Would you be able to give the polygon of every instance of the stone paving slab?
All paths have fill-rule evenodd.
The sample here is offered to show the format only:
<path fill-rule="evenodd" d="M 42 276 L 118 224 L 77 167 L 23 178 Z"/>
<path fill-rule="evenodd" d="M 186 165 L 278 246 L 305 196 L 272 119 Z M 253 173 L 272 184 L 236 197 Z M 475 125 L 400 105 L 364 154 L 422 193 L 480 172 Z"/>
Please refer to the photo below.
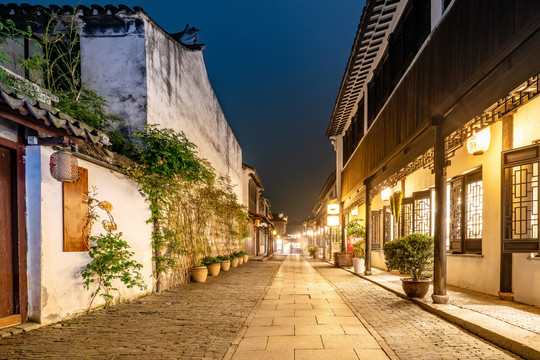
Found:
<path fill-rule="evenodd" d="M 526 358 L 540 359 L 540 309 L 535 307 L 510 301 L 501 300 L 497 297 L 455 287 L 449 287 L 448 292 L 450 299 L 449 304 L 434 304 L 428 295 L 423 299 L 409 299 L 425 309 L 485 339 Z M 403 292 L 399 276 L 373 268 L 373 275 L 368 277 L 362 277 L 402 297 L 406 298 Z M 428 294 L 432 293 L 432 285 Z"/>
<path fill-rule="evenodd" d="M 259 303 L 281 263 L 282 257 L 275 257 L 263 262 L 249 262 L 216 277 L 209 277 L 206 283 L 202 284 L 193 283 L 184 285 L 159 294 L 155 294 L 105 310 L 96 311 L 65 322 L 9 337 L 0 339 L 0 359 L 204 359 L 221 359 L 241 329 L 253 308 Z"/>
<path fill-rule="evenodd" d="M 515 359 L 519 357 L 469 333 L 437 316 L 425 311 L 414 303 L 400 297 L 369 281 L 322 261 L 310 260 L 310 264 L 339 291 L 346 301 L 353 306 L 356 313 L 379 334 L 400 359 L 424 359 L 428 360 L 437 359 Z"/>

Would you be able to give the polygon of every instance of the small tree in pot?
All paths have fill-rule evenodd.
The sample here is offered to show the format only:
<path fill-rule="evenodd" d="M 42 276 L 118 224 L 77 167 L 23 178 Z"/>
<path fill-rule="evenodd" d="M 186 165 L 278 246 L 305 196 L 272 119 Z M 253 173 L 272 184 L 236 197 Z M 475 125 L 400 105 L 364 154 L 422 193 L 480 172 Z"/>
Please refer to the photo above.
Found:
<path fill-rule="evenodd" d="M 307 249 L 310 255 L 314 258 L 318 258 L 319 252 L 319 246 L 315 244 L 314 245 L 308 246 Z"/>
<path fill-rule="evenodd" d="M 365 238 L 365 228 L 362 224 L 363 220 L 361 219 L 351 220 L 347 225 L 347 234 L 349 237 L 358 238 L 359 240 L 353 244 L 353 263 L 354 273 L 359 274 L 365 272 L 365 244 L 363 239 Z"/>
<path fill-rule="evenodd" d="M 384 245 L 385 262 L 388 270 L 397 270 L 412 277 L 410 278 L 401 278 L 404 291 L 408 297 L 417 297 L 421 298 L 425 296 L 429 288 L 430 280 L 428 279 L 432 276 L 433 264 L 433 260 L 434 242 L 432 237 L 421 234 L 414 233 L 405 237 L 399 238 Z"/>

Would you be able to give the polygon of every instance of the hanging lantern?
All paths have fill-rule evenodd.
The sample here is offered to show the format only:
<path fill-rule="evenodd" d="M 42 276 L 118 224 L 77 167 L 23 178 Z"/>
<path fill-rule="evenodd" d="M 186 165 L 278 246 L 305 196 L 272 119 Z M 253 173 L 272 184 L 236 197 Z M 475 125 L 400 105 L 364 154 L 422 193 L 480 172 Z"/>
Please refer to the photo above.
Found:
<path fill-rule="evenodd" d="M 328 204 L 327 207 L 327 213 L 330 214 L 339 214 L 339 204 Z"/>
<path fill-rule="evenodd" d="M 254 221 L 254 225 L 255 227 L 259 227 L 260 225 L 260 219 L 255 219 Z"/>
<path fill-rule="evenodd" d="M 76 182 L 79 178 L 78 163 L 76 158 L 72 155 L 68 153 L 60 151 L 56 151 L 51 155 L 50 160 L 50 168 L 51 176 L 55 179 L 61 182 L 65 182 L 70 183 Z"/>
<path fill-rule="evenodd" d="M 339 220 L 339 216 L 334 215 L 332 216 L 327 216 L 327 225 L 330 227 L 339 226 L 340 221 Z"/>
<path fill-rule="evenodd" d="M 467 150 L 469 154 L 476 155 L 481 155 L 488 150 L 490 143 L 490 128 L 488 127 L 473 134 L 467 141 Z"/>
<path fill-rule="evenodd" d="M 358 208 L 355 208 L 351 210 L 351 215 L 353 216 L 357 216 L 358 214 Z"/>
<path fill-rule="evenodd" d="M 389 200 L 390 197 L 392 193 L 392 190 L 390 188 L 386 188 L 382 190 L 381 195 L 381 200 Z"/>

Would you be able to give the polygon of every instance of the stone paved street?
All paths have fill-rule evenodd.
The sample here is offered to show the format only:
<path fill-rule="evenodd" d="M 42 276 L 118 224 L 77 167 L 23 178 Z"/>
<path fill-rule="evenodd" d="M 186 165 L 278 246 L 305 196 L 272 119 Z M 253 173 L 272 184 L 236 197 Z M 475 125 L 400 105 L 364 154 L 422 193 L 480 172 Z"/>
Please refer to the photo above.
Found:
<path fill-rule="evenodd" d="M 321 273 L 341 293 L 354 308 L 380 335 L 400 359 L 514 359 L 519 357 L 498 348 L 432 314 L 425 311 L 418 306 L 389 292 L 370 282 L 322 261 L 310 261 L 311 265 Z"/>
<path fill-rule="evenodd" d="M 281 258 L 261 262 L 251 261 L 214 278 L 209 277 L 205 284 L 188 284 L 157 295 L 153 295 L 125 304 L 114 307 L 107 311 L 99 311 L 59 324 L 6 338 L 0 340 L 0 359 L 131 359 L 135 358 L 148 359 L 221 359 L 236 336 L 250 312 L 262 297 L 266 288 L 281 263 Z"/>

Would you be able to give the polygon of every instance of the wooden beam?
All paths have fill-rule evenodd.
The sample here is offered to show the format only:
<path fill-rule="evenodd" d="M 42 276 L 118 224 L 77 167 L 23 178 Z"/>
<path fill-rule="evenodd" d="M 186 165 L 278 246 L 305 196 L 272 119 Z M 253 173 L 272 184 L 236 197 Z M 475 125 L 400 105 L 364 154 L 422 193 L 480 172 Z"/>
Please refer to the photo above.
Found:
<path fill-rule="evenodd" d="M 372 275 L 371 266 L 371 230 L 371 201 L 370 197 L 371 185 L 369 181 L 364 182 L 365 186 L 366 195 L 365 210 L 365 275 Z"/>

